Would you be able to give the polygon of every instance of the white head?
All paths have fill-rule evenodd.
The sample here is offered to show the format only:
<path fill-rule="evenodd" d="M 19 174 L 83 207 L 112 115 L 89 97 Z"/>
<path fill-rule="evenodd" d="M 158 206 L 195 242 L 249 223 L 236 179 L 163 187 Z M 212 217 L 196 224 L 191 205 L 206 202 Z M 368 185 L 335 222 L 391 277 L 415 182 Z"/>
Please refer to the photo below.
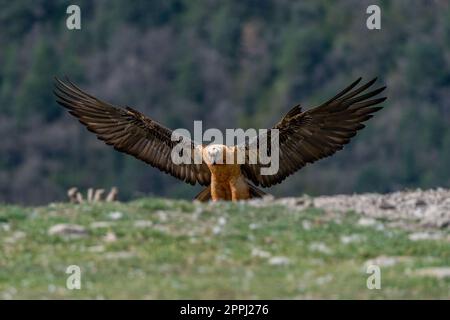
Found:
<path fill-rule="evenodd" d="M 205 159 L 208 164 L 214 165 L 218 164 L 222 164 L 224 163 L 223 158 L 224 160 L 223 153 L 224 147 L 223 145 L 215 144 L 210 144 L 212 145 L 208 145 L 205 149 L 205 155 L 206 159 Z"/>

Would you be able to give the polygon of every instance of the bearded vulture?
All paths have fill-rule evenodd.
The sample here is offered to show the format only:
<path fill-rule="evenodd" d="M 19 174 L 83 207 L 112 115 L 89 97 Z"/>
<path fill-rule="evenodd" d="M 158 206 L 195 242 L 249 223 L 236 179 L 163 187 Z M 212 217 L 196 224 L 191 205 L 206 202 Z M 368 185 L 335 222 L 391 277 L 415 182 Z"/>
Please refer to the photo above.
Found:
<path fill-rule="evenodd" d="M 85 92 L 66 78 L 65 82 L 55 77 L 55 93 L 58 103 L 65 108 L 101 140 L 117 150 L 131 155 L 191 185 L 199 184 L 207 187 L 195 197 L 201 201 L 230 200 L 234 201 L 260 197 L 266 194 L 256 186 L 269 187 L 280 183 L 287 177 L 308 164 L 332 155 L 343 148 L 357 132 L 365 127 L 363 123 L 369 119 L 383 107 L 375 106 L 386 100 L 386 97 L 375 97 L 384 90 L 384 86 L 371 91 L 369 88 L 375 83 L 376 78 L 358 87 L 361 77 L 332 98 L 318 106 L 305 111 L 298 105 L 294 107 L 270 130 L 262 138 L 261 133 L 237 145 L 232 146 L 219 144 L 204 145 L 193 141 L 186 137 L 174 135 L 172 130 L 132 108 L 128 107 L 124 108 L 107 103 Z M 263 152 L 267 155 L 276 156 L 278 162 L 277 169 L 269 174 L 262 172 L 271 165 L 261 160 Z M 275 147 L 267 142 L 263 145 L 261 141 L 272 137 L 272 132 L 276 132 L 277 139 Z M 182 157 L 191 161 L 174 161 L 173 154 L 178 154 Z M 182 144 L 182 149 L 174 153 L 175 148 Z M 243 155 L 238 162 L 238 150 Z M 194 161 L 195 156 L 199 157 Z"/>

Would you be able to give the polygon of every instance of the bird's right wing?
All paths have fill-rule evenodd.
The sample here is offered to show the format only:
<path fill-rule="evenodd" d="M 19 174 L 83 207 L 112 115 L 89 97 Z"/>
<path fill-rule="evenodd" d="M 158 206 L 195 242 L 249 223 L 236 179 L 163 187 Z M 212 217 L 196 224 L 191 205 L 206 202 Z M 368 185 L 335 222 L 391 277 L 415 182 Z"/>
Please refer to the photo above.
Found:
<path fill-rule="evenodd" d="M 210 172 L 204 161 L 200 164 L 194 164 L 193 157 L 190 164 L 174 164 L 171 155 L 172 150 L 180 141 L 171 141 L 172 130 L 147 117 L 138 111 L 131 108 L 121 108 L 102 101 L 86 93 L 68 80 L 64 82 L 56 78 L 54 93 L 57 97 L 57 102 L 65 108 L 92 132 L 96 134 L 99 139 L 112 146 L 117 150 L 131 155 L 177 178 L 193 185 L 197 183 L 204 185 L 210 185 Z M 196 145 L 184 136 L 179 138 L 191 146 L 192 158 L 196 151 L 201 153 L 201 146 Z"/>

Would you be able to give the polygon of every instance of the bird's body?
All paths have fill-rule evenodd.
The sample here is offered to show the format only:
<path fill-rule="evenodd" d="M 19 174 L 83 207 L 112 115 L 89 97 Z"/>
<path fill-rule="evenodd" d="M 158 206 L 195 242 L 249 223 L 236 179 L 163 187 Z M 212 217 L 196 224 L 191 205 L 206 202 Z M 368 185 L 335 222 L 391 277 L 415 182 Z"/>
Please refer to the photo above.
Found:
<path fill-rule="evenodd" d="M 241 200 L 245 200 L 250 198 L 250 193 L 248 184 L 240 171 L 239 165 L 218 165 L 211 171 L 212 175 L 211 182 L 211 198 L 213 201 L 224 200 L 231 200 L 236 201 Z"/>
<path fill-rule="evenodd" d="M 100 139 L 117 150 L 131 155 L 177 178 L 193 185 L 198 183 L 206 187 L 195 198 L 202 201 L 213 200 L 227 200 L 238 201 L 265 195 L 257 186 L 268 187 L 280 183 L 287 177 L 306 165 L 333 154 L 344 147 L 357 132 L 364 127 L 363 123 L 372 117 L 382 107 L 373 107 L 387 98 L 371 98 L 383 91 L 385 86 L 366 93 L 367 88 L 372 86 L 376 79 L 358 87 L 361 77 L 328 101 L 316 107 L 305 111 L 298 105 L 293 108 L 272 128 L 279 132 L 279 142 L 275 149 L 261 143 L 264 139 L 261 135 L 237 146 L 213 145 L 200 145 L 184 137 L 177 141 L 173 140 L 172 131 L 136 110 L 128 107 L 121 108 L 102 101 L 86 93 L 69 81 L 64 82 L 56 78 L 55 93 L 60 104 L 64 107 Z M 251 161 L 251 156 L 257 151 L 276 152 L 279 156 L 279 168 L 275 173 L 265 174 L 263 170 L 267 168 L 267 164 L 258 157 L 256 162 Z M 193 154 L 201 154 L 201 164 L 195 161 L 179 163 L 173 161 L 172 152 L 180 141 L 185 143 Z M 236 162 L 238 150 L 244 150 L 244 162 Z"/>
<path fill-rule="evenodd" d="M 250 198 L 250 189 L 246 180 L 241 171 L 240 163 L 226 163 L 227 154 L 230 159 L 235 159 L 236 148 L 223 145 L 210 145 L 202 149 L 202 156 L 203 160 L 207 165 L 211 173 L 211 178 L 210 193 L 212 201 L 225 200 L 233 200 L 231 201 L 245 200 Z"/>

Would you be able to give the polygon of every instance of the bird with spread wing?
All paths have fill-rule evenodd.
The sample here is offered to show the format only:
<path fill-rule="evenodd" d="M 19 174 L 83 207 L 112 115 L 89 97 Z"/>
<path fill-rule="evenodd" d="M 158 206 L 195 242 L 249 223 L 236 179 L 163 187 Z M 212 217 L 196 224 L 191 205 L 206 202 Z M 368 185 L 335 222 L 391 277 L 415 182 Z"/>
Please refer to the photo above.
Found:
<path fill-rule="evenodd" d="M 265 167 L 264 163 L 247 161 L 248 155 L 242 164 L 217 161 L 241 147 L 248 150 L 252 142 L 248 141 L 239 146 L 205 145 L 190 142 L 191 154 L 200 153 L 203 162 L 177 163 L 172 161 L 171 152 L 179 142 L 172 139 L 172 130 L 130 107 L 122 108 L 103 101 L 85 92 L 66 78 L 64 82 L 56 77 L 54 93 L 57 97 L 57 102 L 65 108 L 101 140 L 117 150 L 131 155 L 160 170 L 192 185 L 198 184 L 207 187 L 196 196 L 199 201 L 216 200 L 243 200 L 262 196 L 266 194 L 257 187 L 269 187 L 280 183 L 287 177 L 308 164 L 329 156 L 342 149 L 358 131 L 365 127 L 363 123 L 369 119 L 382 108 L 377 105 L 386 100 L 386 97 L 375 97 L 386 88 L 382 87 L 371 91 L 367 90 L 374 84 L 376 79 L 358 87 L 361 77 L 325 103 L 305 111 L 298 105 L 292 108 L 273 128 L 278 130 L 278 146 L 279 168 L 273 175 L 262 174 L 261 169 Z M 256 143 L 257 148 L 269 147 Z"/>

